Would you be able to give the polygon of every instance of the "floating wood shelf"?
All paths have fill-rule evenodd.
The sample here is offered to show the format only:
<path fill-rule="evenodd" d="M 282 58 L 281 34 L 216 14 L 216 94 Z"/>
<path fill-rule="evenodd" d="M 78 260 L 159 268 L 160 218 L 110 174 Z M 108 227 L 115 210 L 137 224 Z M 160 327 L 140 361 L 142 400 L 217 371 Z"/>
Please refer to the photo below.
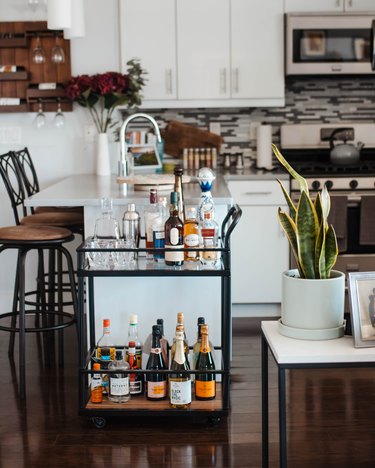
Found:
<path fill-rule="evenodd" d="M 0 48 L 26 48 L 27 46 L 27 38 L 25 34 L 8 37 L 3 37 L 7 33 L 3 33 L 3 35 L 0 39 Z"/>
<path fill-rule="evenodd" d="M 7 113 L 24 112 L 28 112 L 29 109 L 27 103 L 25 102 L 20 103 L 22 104 L 16 105 L 1 105 L 0 108 L 0 113 Z"/>
<path fill-rule="evenodd" d="M 28 79 L 28 75 L 27 71 L 23 70 L 22 71 L 10 72 L 1 72 L 0 75 L 0 81 L 11 81 L 26 80 Z"/>

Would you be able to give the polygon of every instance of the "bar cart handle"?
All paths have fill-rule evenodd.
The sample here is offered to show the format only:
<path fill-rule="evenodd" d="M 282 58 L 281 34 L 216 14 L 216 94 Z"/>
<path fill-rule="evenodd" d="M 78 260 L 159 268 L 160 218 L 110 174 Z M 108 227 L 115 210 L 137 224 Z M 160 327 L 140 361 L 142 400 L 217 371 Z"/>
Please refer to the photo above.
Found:
<path fill-rule="evenodd" d="M 221 231 L 221 237 L 223 241 L 225 249 L 229 249 L 230 236 L 241 218 L 242 214 L 242 211 L 238 204 L 234 204 L 229 210 L 224 219 L 222 224 Z"/>

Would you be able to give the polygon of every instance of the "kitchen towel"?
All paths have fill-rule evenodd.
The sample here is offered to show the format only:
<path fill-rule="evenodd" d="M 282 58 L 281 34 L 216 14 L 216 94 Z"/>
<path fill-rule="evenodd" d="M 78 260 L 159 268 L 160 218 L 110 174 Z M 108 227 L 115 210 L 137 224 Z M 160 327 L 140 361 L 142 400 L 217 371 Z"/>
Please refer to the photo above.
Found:
<path fill-rule="evenodd" d="M 257 127 L 257 168 L 272 169 L 273 166 L 272 161 L 272 127 L 273 126 L 269 125 L 262 124 Z"/>
<path fill-rule="evenodd" d="M 331 206 L 330 211 L 328 219 L 329 224 L 332 224 L 335 230 L 337 239 L 338 247 L 340 253 L 346 252 L 347 248 L 347 222 L 348 200 L 347 196 L 331 196 Z"/>
<path fill-rule="evenodd" d="M 375 196 L 361 196 L 360 219 L 360 226 L 359 241 L 360 245 L 375 245 Z"/>

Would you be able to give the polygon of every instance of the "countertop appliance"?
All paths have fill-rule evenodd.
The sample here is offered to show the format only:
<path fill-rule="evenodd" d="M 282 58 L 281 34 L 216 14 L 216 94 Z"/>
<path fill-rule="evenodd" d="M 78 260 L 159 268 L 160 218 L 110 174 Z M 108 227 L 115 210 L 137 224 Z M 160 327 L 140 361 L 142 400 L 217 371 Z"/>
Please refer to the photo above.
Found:
<path fill-rule="evenodd" d="M 299 173 L 307 180 L 309 189 L 312 195 L 326 185 L 331 196 L 331 209 L 329 220 L 335 228 L 339 247 L 339 255 L 335 268 L 343 272 L 362 271 L 375 271 L 375 124 L 341 122 L 337 124 L 290 124 L 281 126 L 281 152 L 294 168 Z M 332 164 L 330 157 L 330 142 L 331 134 L 338 128 L 345 128 L 347 140 L 355 145 L 360 141 L 364 144 L 358 163 L 343 165 Z M 291 184 L 291 198 L 296 202 L 299 197 L 299 186 L 293 178 Z"/>
<path fill-rule="evenodd" d="M 285 28 L 286 50 L 285 63 L 286 75 L 337 75 L 374 74 L 375 65 L 374 44 L 375 13 L 355 13 L 290 13 L 286 15 Z"/>

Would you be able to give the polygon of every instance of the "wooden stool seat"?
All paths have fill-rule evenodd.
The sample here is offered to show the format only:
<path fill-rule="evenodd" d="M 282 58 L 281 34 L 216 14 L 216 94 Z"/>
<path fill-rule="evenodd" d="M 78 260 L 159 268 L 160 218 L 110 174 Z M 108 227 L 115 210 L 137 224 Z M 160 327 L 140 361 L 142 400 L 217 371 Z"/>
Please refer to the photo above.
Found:
<path fill-rule="evenodd" d="M 83 226 L 83 216 L 81 213 L 68 211 L 46 211 L 44 212 L 40 212 L 30 215 L 24 217 L 20 219 L 20 224 L 29 226 L 32 225 L 38 225 L 57 226 L 64 227 Z"/>
<path fill-rule="evenodd" d="M 61 241 L 66 242 L 72 240 L 74 236 L 71 231 L 65 228 L 46 226 L 32 226 L 16 225 L 18 226 L 0 227 L 0 243 L 3 244 L 19 243 L 20 242 L 25 243 L 30 242 L 36 247 L 39 242 L 43 244 L 47 242 Z"/>

